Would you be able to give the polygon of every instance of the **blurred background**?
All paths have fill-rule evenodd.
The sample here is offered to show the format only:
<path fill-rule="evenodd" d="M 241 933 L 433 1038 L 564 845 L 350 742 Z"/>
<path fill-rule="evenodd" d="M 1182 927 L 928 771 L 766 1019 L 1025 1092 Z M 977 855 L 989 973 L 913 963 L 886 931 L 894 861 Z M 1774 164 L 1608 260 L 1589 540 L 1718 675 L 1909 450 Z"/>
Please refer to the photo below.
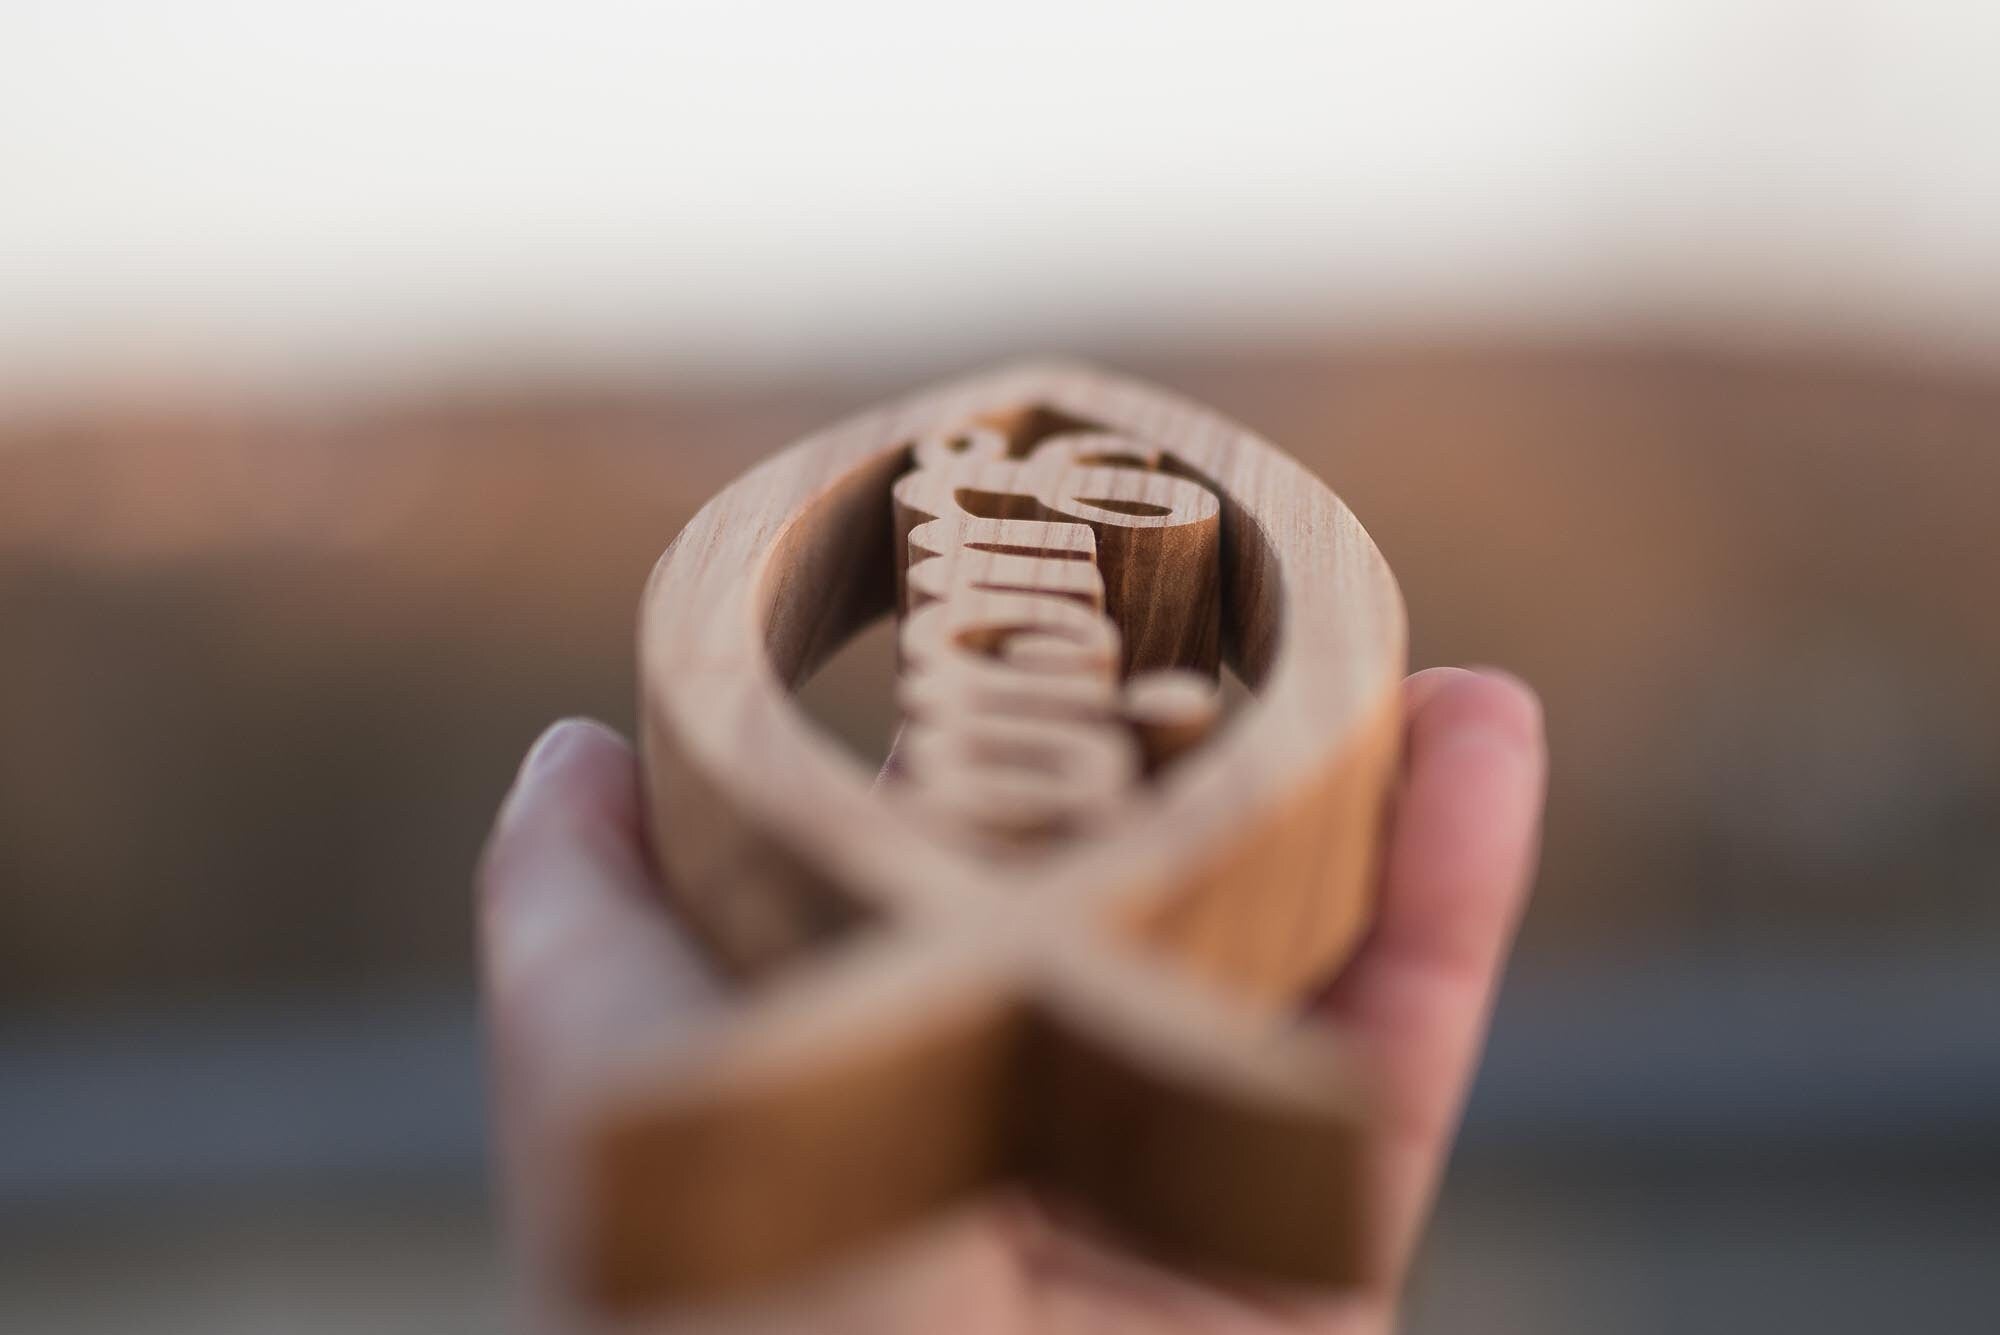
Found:
<path fill-rule="evenodd" d="M 1497 662 L 1544 690 L 1555 757 L 1544 873 L 1412 1301 L 1413 1331 L 1989 1330 L 2000 1199 L 2000 10 L 1976 0 L 1543 0 L 1531 3 L 810 5 L 9 0 L 0 5 L 0 1329 L 25 1332 L 488 1331 L 507 1324 L 505 1273 L 488 1216 L 467 881 L 491 811 L 530 737 L 562 713 L 632 724 L 632 614 L 647 569 L 694 507 L 743 467 L 816 425 L 932 378 L 1033 351 L 1094 358 L 1204 400 L 1301 455 L 1351 503 L 1396 565 L 1411 606 L 1415 663 Z M 869 693 L 841 679 L 814 688 L 816 708 L 865 739 Z"/>

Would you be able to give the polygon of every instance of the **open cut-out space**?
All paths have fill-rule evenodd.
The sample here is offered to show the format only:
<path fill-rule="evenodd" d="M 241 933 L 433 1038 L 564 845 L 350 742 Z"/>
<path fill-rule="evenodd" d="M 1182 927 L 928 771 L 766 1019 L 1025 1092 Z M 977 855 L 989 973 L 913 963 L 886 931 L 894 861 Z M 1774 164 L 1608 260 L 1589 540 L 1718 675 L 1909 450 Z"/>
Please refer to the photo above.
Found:
<path fill-rule="evenodd" d="M 872 770 L 879 770 L 887 760 L 900 716 L 896 698 L 897 652 L 897 622 L 893 614 L 885 614 L 863 626 L 835 651 L 799 689 L 796 700 L 810 721 L 839 741 L 858 762 Z"/>
<path fill-rule="evenodd" d="M 822 657 L 807 670 L 796 700 L 809 719 L 865 767 L 880 770 L 891 753 L 903 716 L 897 700 L 898 626 L 893 615 L 875 615 L 837 634 L 837 644 L 821 643 Z M 981 415 L 944 441 L 953 454 L 971 450 L 977 432 L 997 432 L 1004 438 L 1009 459 L 1026 459 L 1040 444 L 1065 435 L 1101 436 L 1109 447 L 1121 437 L 1108 423 L 1037 402 Z M 1254 697 L 1242 671 L 1240 610 L 1230 596 L 1232 581 L 1226 568 L 1221 577 L 1222 660 L 1218 670 L 1219 730 Z M 1214 483 L 1166 452 L 1151 464 L 1135 450 L 1109 449 L 1088 454 L 1089 462 L 1156 470 L 1200 483 L 1221 496 L 1225 517 L 1224 559 L 1261 546 L 1260 534 L 1228 531 L 1227 518 L 1234 504 Z M 969 514 L 988 519 L 1065 519 L 1030 496 L 962 489 L 953 498 Z M 1081 498 L 1102 511 L 1141 518 L 1157 518 L 1169 513 L 1165 507 L 1140 500 L 1109 496 Z M 970 547 L 1004 557 L 1089 559 L 1085 553 L 978 541 Z"/>

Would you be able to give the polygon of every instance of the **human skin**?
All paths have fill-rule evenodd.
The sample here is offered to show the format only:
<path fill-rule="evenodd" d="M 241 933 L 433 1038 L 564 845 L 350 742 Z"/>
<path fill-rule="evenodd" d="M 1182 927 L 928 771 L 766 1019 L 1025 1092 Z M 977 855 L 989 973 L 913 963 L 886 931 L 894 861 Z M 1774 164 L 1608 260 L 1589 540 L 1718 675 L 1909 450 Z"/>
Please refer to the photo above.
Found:
<path fill-rule="evenodd" d="M 1374 924 L 1350 962 L 1312 999 L 1311 1014 L 1347 1036 L 1381 1098 L 1364 1165 L 1370 1217 L 1379 1221 L 1371 1286 L 1334 1295 L 1266 1292 L 1208 1282 L 1146 1261 L 1079 1221 L 1019 1192 L 967 1207 L 917 1235 L 767 1299 L 678 1315 L 671 1330 L 936 1335 L 1303 1332 L 1324 1335 L 1390 1331 L 1484 1041 L 1495 990 L 1525 902 L 1537 852 L 1546 765 L 1539 704 L 1530 688 L 1502 672 L 1441 667 L 1413 675 L 1404 685 L 1408 747 L 1392 810 Z M 497 819 L 477 881 L 482 983 L 492 1049 L 502 1194 L 531 1318 L 550 1330 L 608 1330 L 568 1303 L 563 1287 L 569 1095 L 626 1057 L 723 1006 L 724 990 L 668 907 L 652 871 L 635 758 L 628 743 L 600 725 L 572 719 L 555 725 L 531 749 Z"/>

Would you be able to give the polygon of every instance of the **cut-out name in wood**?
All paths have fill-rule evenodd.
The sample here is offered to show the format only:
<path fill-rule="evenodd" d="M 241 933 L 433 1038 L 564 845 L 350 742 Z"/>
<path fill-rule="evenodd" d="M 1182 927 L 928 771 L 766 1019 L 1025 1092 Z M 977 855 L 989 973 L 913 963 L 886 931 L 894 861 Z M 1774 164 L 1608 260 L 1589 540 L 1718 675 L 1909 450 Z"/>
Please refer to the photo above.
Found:
<path fill-rule="evenodd" d="M 1135 1245 L 1186 1266 L 1333 1286 L 1361 1279 L 1369 1254 L 1358 1177 L 1367 1098 L 1337 1040 L 1293 1022 L 1295 1000 L 1342 961 L 1365 923 L 1382 806 L 1400 745 L 1403 608 L 1388 567 L 1345 505 L 1291 458 L 1215 414 L 1151 388 L 1075 366 L 1028 366 L 974 378 L 871 412 L 802 442 L 751 471 L 703 508 L 660 561 L 641 611 L 642 744 L 654 854 L 672 902 L 743 984 L 736 1006 L 702 1030 L 663 1041 L 588 1103 L 579 1283 L 621 1309 L 787 1284 L 992 1185 L 1020 1182 L 1091 1208 Z M 861 627 L 903 609 L 899 775 L 881 784 L 803 717 L 790 691 Z M 1225 727 L 1212 729 L 1214 676 L 1226 664 L 1252 692 Z"/>
<path fill-rule="evenodd" d="M 1154 768 L 1196 743 L 1219 712 L 1211 680 L 1218 664 L 1220 508 L 1214 493 L 1190 479 L 1159 471 L 1159 452 L 1113 433 L 1072 431 L 1038 441 L 1020 458 L 997 427 L 976 426 L 917 441 L 909 470 L 893 486 L 900 595 L 901 702 L 909 723 L 898 744 L 899 770 L 910 798 L 926 813 L 988 836 L 1027 837 L 1085 830 L 1115 814 L 1151 760 Z"/>

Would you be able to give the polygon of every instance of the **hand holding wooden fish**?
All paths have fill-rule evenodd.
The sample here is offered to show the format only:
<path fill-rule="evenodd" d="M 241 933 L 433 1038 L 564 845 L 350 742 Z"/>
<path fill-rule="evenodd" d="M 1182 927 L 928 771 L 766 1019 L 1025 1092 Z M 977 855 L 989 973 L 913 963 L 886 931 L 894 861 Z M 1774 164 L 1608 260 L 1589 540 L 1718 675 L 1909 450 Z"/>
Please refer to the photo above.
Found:
<path fill-rule="evenodd" d="M 655 575 L 641 633 L 649 821 L 666 891 L 717 956 L 745 976 L 740 993 L 693 1025 L 661 1022 L 656 1043 L 625 1044 L 616 1073 L 567 1082 L 562 1103 L 584 1146 L 563 1254 L 599 1298 L 622 1306 L 784 1288 L 985 1189 L 1015 1181 L 1081 1205 L 1153 1255 L 1204 1272 L 1377 1293 L 1399 1209 L 1372 1198 L 1376 1133 L 1400 1115 L 1394 1060 L 1374 1088 L 1355 1074 L 1366 1028 L 1342 1042 L 1286 1018 L 1301 994 L 1349 955 L 1365 917 L 1403 715 L 1400 606 L 1382 561 L 1339 501 L 1285 457 L 1201 410 L 1087 371 L 1029 368 L 955 386 L 825 433 L 753 472 L 696 517 Z M 900 603 L 907 727 L 899 776 L 878 788 L 798 714 L 785 691 L 862 623 Z M 1512 905 L 1532 822 L 1532 781 L 1514 773 L 1487 900 Z M 1212 731 L 1212 675 L 1226 661 L 1252 687 L 1251 701 Z M 1488 982 L 1508 911 L 1486 930 Z M 1476 1021 L 1482 987 L 1458 1011 Z"/>

